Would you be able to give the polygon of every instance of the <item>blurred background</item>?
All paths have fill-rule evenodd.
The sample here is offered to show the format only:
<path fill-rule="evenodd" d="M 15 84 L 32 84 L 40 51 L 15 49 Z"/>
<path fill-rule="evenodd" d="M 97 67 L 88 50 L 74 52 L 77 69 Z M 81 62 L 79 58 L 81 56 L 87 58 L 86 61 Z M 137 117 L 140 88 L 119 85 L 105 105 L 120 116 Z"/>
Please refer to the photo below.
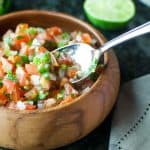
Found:
<path fill-rule="evenodd" d="M 138 38 L 127 43 L 120 45 L 114 49 L 115 52 L 119 61 L 121 73 L 121 83 L 123 83 L 130 80 L 143 75 L 146 74 L 150 73 L 150 50 L 148 50 L 150 46 L 149 37 L 150 36 L 146 35 Z M 0 0 L 0 10 L 2 14 L 1 15 L 12 12 L 21 10 L 32 9 L 44 10 L 62 12 L 76 17 L 91 24 L 86 17 L 84 12 L 83 7 L 84 0 Z M 108 149 L 110 129 L 111 123 L 111 116 L 110 114 L 101 126 L 100 126 L 90 134 L 86 137 L 77 142 L 63 148 L 60 149 L 62 150 L 106 150 Z M 103 33 L 105 37 L 109 40 L 118 35 L 126 31 L 144 23 L 149 20 L 150 20 L 150 7 L 148 7 L 148 5 L 150 6 L 150 0 L 136 0 L 134 1 L 136 8 L 136 13 L 134 17 L 129 23 L 126 27 L 120 30 L 110 31 L 100 29 L 102 28 L 97 28 L 97 30 Z M 143 1 L 143 3 L 140 2 Z"/>

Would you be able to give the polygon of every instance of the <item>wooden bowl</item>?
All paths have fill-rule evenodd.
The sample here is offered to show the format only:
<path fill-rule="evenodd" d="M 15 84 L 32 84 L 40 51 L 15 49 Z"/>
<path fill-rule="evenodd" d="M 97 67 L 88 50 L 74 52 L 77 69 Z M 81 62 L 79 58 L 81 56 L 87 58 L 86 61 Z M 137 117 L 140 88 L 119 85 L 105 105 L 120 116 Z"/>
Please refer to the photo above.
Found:
<path fill-rule="evenodd" d="M 66 145 L 80 139 L 86 135 L 99 125 L 106 117 L 111 110 L 116 100 L 117 95 L 119 87 L 120 79 L 120 74 L 118 64 L 116 57 L 112 51 L 110 51 L 104 55 L 104 61 L 108 63 L 106 68 L 101 75 L 94 84 L 89 92 L 79 97 L 71 103 L 60 106 L 50 109 L 39 110 L 31 111 L 23 111 L 11 110 L 6 108 L 0 107 L 0 146 L 9 148 L 13 149 L 24 150 L 40 150 L 51 149 Z M 0 17 L 0 32 L 1 36 L 10 28 L 15 28 L 16 25 L 23 22 L 28 23 L 33 26 L 49 27 L 55 25 L 62 27 L 66 31 L 80 30 L 92 34 L 98 41 L 100 45 L 104 43 L 105 39 L 102 34 L 99 33 L 89 25 L 73 17 L 64 14 L 53 12 L 33 10 L 31 11 L 22 11 L 13 13 Z"/>

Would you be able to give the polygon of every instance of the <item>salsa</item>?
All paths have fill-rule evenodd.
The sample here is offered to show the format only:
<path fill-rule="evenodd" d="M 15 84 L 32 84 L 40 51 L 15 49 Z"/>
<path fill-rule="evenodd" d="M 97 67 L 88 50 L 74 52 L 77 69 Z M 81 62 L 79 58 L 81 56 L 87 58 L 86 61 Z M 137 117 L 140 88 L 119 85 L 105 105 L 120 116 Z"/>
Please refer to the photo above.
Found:
<path fill-rule="evenodd" d="M 87 90 L 92 85 L 93 81 L 89 79 L 85 86 L 84 84 L 81 88 L 77 89 L 71 84 L 70 80 L 74 78 L 78 78 L 80 70 L 80 66 L 66 54 L 62 52 L 53 52 L 54 49 L 61 47 L 74 42 L 82 42 L 87 43 L 94 46 L 96 40 L 91 37 L 88 33 L 83 33 L 78 31 L 74 31 L 70 33 L 64 32 L 61 28 L 56 26 L 50 27 L 45 29 L 40 27 L 32 27 L 25 23 L 17 24 L 15 31 L 9 30 L 4 34 L 0 43 L 0 105 L 6 107 L 10 109 L 25 110 L 30 110 L 46 108 L 52 107 L 66 103 L 72 102 L 73 100 Z"/>

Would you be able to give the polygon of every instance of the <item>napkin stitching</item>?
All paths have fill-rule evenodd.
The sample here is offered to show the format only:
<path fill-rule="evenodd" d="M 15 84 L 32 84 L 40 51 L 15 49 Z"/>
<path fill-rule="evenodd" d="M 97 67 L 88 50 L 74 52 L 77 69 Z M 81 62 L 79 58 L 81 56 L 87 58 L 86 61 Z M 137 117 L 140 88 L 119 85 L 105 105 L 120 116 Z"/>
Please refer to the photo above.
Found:
<path fill-rule="evenodd" d="M 143 113 L 143 115 L 141 115 L 133 125 L 133 126 L 130 127 L 128 131 L 124 134 L 123 135 L 118 141 L 117 144 L 115 144 L 118 150 L 124 150 L 124 148 L 120 145 L 122 141 L 123 142 L 126 138 L 127 140 L 128 136 L 132 134 L 133 132 L 139 125 L 146 116 L 150 108 L 150 102 L 147 107 L 145 109 Z"/>
<path fill-rule="evenodd" d="M 112 144 L 110 145 L 114 147 L 112 148 L 111 146 L 112 149 L 111 150 L 128 150 L 126 149 L 125 149 L 120 146 L 116 144 Z M 118 149 L 116 149 L 116 148 L 117 148 Z"/>

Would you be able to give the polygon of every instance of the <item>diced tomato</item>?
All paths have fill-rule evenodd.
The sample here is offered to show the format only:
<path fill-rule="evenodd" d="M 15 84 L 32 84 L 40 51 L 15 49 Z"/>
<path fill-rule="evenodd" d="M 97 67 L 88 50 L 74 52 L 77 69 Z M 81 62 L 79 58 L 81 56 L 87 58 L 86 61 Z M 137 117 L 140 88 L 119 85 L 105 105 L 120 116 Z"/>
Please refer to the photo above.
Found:
<path fill-rule="evenodd" d="M 3 86 L 4 87 L 0 88 L 0 105 L 5 105 L 8 101 L 8 99 L 4 94 L 6 90 L 7 89 Z"/>
<path fill-rule="evenodd" d="M 23 35 L 19 35 L 14 39 L 13 48 L 17 50 L 20 50 L 21 49 L 21 45 L 22 43 L 26 43 L 30 41 L 30 39 L 29 35 L 25 34 Z"/>
<path fill-rule="evenodd" d="M 19 63 L 21 61 L 21 57 L 19 56 L 9 56 L 8 59 L 11 63 L 16 64 L 14 63 Z"/>
<path fill-rule="evenodd" d="M 39 33 L 36 37 L 36 39 L 37 39 L 39 43 L 44 44 L 45 41 L 49 41 L 53 39 L 53 37 L 49 35 L 45 32 L 41 32 L 43 33 Z"/>
<path fill-rule="evenodd" d="M 31 48 L 28 49 L 28 54 L 29 56 L 33 56 L 35 53 L 35 49 Z"/>
<path fill-rule="evenodd" d="M 26 70 L 28 74 L 32 75 L 36 75 L 39 74 L 37 67 L 35 64 L 25 64 L 25 70 Z"/>
<path fill-rule="evenodd" d="M 17 101 L 22 100 L 23 92 L 19 87 L 20 86 L 15 86 L 15 87 L 13 91 L 11 97 L 12 95 L 12 100 L 16 102 Z"/>
<path fill-rule="evenodd" d="M 30 104 L 26 105 L 26 110 L 35 110 L 36 108 L 36 106 L 34 105 L 28 105 Z"/>
<path fill-rule="evenodd" d="M 23 55 L 27 56 L 30 55 L 34 55 L 35 51 L 35 50 L 24 43 L 25 44 L 21 44 L 20 54 Z"/>
<path fill-rule="evenodd" d="M 27 73 L 24 69 L 23 67 L 18 67 L 16 70 L 17 79 L 18 79 L 20 86 L 25 86 L 29 85 L 29 78 L 28 80 L 29 77 Z"/>
<path fill-rule="evenodd" d="M 22 55 L 26 55 L 27 56 L 29 52 L 29 46 L 24 44 L 21 45 L 20 54 Z"/>
<path fill-rule="evenodd" d="M 6 89 L 6 87 L 4 86 L 0 88 L 0 93 L 3 94 L 5 93 Z"/>
<path fill-rule="evenodd" d="M 38 48 L 38 53 L 43 53 L 47 51 L 47 49 L 41 46 L 41 47 Z"/>
<path fill-rule="evenodd" d="M 81 36 L 82 41 L 88 44 L 91 44 L 92 39 L 90 35 L 87 33 L 83 33 Z"/>
<path fill-rule="evenodd" d="M 34 88 L 30 90 L 31 91 L 26 92 L 24 96 L 29 99 L 33 99 L 37 97 L 38 93 L 38 91 Z"/>
<path fill-rule="evenodd" d="M 76 68 L 72 68 L 67 71 L 67 75 L 69 78 L 73 78 L 77 73 L 78 70 Z"/>
<path fill-rule="evenodd" d="M 5 74 L 4 70 L 2 66 L 2 63 L 0 61 L 0 78 L 3 78 Z"/>
<path fill-rule="evenodd" d="M 6 89 L 6 93 L 11 94 L 12 99 L 15 101 L 21 100 L 21 98 L 23 95 L 23 91 L 21 90 L 16 82 L 9 80 L 3 80 L 3 84 Z"/>
<path fill-rule="evenodd" d="M 59 58 L 58 61 L 60 64 L 72 65 L 73 63 L 71 59 L 69 58 Z"/>
<path fill-rule="evenodd" d="M 14 65 L 9 61 L 7 59 L 3 57 L 1 57 L 2 67 L 2 68 L 4 71 L 5 72 L 12 71 L 14 67 Z"/>
<path fill-rule="evenodd" d="M 19 32 L 22 32 L 30 26 L 26 23 L 21 23 L 17 25 L 16 30 L 17 34 Z"/>
<path fill-rule="evenodd" d="M 6 88 L 7 93 L 12 94 L 12 93 L 14 90 L 16 86 L 16 82 L 10 80 L 4 79 L 3 82 L 3 84 Z"/>
<path fill-rule="evenodd" d="M 62 100 L 60 104 L 63 104 L 72 102 L 73 100 L 72 96 L 67 96 L 63 101 Z"/>
<path fill-rule="evenodd" d="M 0 105 L 4 105 L 8 102 L 8 98 L 4 95 L 1 93 L 0 94 Z"/>
<path fill-rule="evenodd" d="M 54 26 L 55 27 L 47 28 L 46 30 L 48 34 L 48 35 L 52 36 L 56 36 L 62 33 L 62 29 L 60 27 Z"/>

